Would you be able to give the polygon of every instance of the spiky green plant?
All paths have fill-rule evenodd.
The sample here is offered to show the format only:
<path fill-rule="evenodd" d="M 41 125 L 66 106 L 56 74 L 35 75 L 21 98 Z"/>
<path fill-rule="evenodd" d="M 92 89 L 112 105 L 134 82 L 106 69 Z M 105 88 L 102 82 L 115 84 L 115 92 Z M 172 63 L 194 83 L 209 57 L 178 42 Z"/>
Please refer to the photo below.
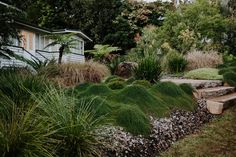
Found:
<path fill-rule="evenodd" d="M 158 81 L 160 78 L 162 70 L 161 71 L 161 66 L 159 61 L 156 57 L 152 56 L 147 56 L 149 57 L 146 57 L 139 62 L 137 67 L 134 67 L 133 72 L 134 70 L 135 77 L 136 79 L 145 80 L 146 80 L 153 83 Z"/>
<path fill-rule="evenodd" d="M 64 91 L 59 91 L 55 89 L 50 89 L 47 93 L 38 99 L 38 103 L 39 103 L 43 118 L 50 124 L 55 127 L 51 128 L 56 132 L 53 134 L 53 138 L 59 141 L 56 149 L 56 153 L 60 156 L 69 157 L 67 156 L 80 157 L 90 157 L 99 156 L 99 152 L 96 148 L 98 142 L 95 137 L 94 131 L 100 124 L 100 118 L 96 117 L 96 111 L 93 111 L 89 103 L 82 103 L 76 106 L 76 99 L 67 96 Z"/>
<path fill-rule="evenodd" d="M 51 136 L 54 132 L 50 128 L 52 127 L 51 124 L 37 116 L 37 105 L 33 104 L 28 104 L 27 107 L 21 108 L 19 104 L 17 104 L 8 97 L 6 95 L 5 98 L 1 92 L 0 113 L 0 153 L 2 157 L 16 157 L 29 156 L 34 157 L 38 156 L 51 157 L 55 156 L 54 151 L 57 144 L 57 140 L 52 138 Z"/>

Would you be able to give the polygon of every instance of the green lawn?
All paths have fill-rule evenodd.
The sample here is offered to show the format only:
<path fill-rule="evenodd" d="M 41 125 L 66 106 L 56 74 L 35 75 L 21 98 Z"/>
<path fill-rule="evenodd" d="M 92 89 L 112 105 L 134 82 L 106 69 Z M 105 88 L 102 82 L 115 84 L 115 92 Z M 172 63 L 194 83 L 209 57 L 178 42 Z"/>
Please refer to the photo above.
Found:
<path fill-rule="evenodd" d="M 215 120 L 209 124 L 206 124 L 206 126 L 199 133 L 192 135 L 189 136 L 173 145 L 169 150 L 161 154 L 161 157 L 235 157 L 236 155 L 236 104 L 235 106 L 224 112 L 223 116 L 220 116 Z"/>

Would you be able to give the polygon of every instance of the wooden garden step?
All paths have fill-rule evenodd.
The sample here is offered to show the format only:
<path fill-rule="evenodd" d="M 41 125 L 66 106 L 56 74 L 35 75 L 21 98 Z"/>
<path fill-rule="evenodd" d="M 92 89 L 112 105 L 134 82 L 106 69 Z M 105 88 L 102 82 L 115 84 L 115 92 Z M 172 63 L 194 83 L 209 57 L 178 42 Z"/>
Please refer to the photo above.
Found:
<path fill-rule="evenodd" d="M 199 98 L 211 98 L 219 96 L 221 96 L 232 93 L 235 91 L 235 87 L 230 87 L 223 86 L 219 87 L 209 88 L 201 89 L 197 90 Z"/>
<path fill-rule="evenodd" d="M 230 94 L 218 97 L 212 98 L 208 100 L 207 101 L 207 107 L 210 113 L 215 114 L 220 114 L 224 111 L 222 110 L 225 109 L 232 105 L 235 105 L 236 103 L 236 93 L 232 93 Z"/>

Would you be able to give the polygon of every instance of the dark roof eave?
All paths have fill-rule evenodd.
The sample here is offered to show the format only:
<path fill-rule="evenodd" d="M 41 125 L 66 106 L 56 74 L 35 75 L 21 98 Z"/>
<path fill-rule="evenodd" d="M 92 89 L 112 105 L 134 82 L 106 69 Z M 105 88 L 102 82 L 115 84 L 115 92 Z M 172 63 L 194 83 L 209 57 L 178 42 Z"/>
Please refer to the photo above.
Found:
<path fill-rule="evenodd" d="M 88 40 L 89 41 L 91 42 L 94 41 L 82 32 L 78 30 L 63 29 L 57 30 L 53 30 L 47 29 L 40 27 L 30 24 L 19 21 L 13 21 L 17 24 L 20 25 L 36 30 L 41 32 L 50 34 L 69 33 L 75 33 L 77 34 L 84 39 Z"/>

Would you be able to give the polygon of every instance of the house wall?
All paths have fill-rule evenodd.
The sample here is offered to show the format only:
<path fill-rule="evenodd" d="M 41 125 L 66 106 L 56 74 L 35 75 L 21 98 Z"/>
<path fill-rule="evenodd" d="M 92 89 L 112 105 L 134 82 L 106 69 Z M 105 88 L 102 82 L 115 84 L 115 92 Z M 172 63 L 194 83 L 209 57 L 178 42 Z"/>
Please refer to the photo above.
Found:
<path fill-rule="evenodd" d="M 49 43 L 53 42 L 53 40 L 48 37 L 48 34 L 44 34 L 39 32 L 35 32 L 31 30 L 23 29 L 20 30 L 21 42 L 16 39 L 12 39 L 12 45 L 16 46 L 23 47 L 27 52 L 20 51 L 20 54 L 26 58 L 31 59 L 33 58 L 30 54 L 43 61 L 47 60 L 56 59 L 58 58 L 58 53 L 60 45 L 56 45 L 51 47 L 45 48 Z M 74 37 L 81 41 L 80 42 L 76 47 L 76 49 L 71 49 L 72 54 L 65 54 L 63 57 L 63 62 L 85 62 L 84 53 L 84 40 L 81 38 L 77 36 Z M 15 51 L 16 49 L 17 48 L 10 48 Z M 19 49 L 17 49 L 17 52 L 19 55 Z"/>

